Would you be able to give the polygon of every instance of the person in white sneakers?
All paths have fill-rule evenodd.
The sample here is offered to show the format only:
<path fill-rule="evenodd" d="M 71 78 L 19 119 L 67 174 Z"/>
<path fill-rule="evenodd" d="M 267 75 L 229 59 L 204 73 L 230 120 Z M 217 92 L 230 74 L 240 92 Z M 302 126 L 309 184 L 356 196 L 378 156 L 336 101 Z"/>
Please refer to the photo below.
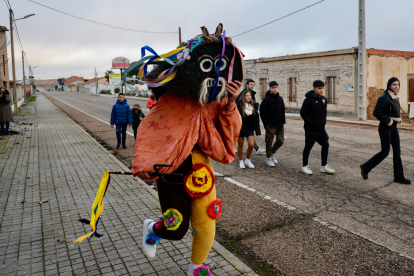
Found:
<path fill-rule="evenodd" d="M 246 85 L 244 89 L 236 100 L 236 104 L 238 105 L 239 104 L 241 100 L 241 95 L 244 93 L 242 92 L 248 91 L 251 93 L 251 97 L 254 102 L 256 102 L 256 100 L 255 95 L 258 93 L 253 90 L 255 86 L 255 81 L 251 79 L 247 79 L 249 80 L 246 80 Z M 257 155 L 259 155 L 265 152 L 265 149 L 259 147 L 255 139 L 254 140 L 254 148 L 256 152 Z"/>
<path fill-rule="evenodd" d="M 320 80 L 316 80 L 313 85 L 314 89 L 306 93 L 305 98 L 300 113 L 301 116 L 304 121 L 305 137 L 305 147 L 303 153 L 303 166 L 301 171 L 306 174 L 313 174 L 308 164 L 309 155 L 312 148 L 316 142 L 322 146 L 321 156 L 322 156 L 321 172 L 333 174 L 336 171 L 327 164 L 329 149 L 329 138 L 325 129 L 327 114 L 327 99 L 323 96 L 324 90 L 324 82 Z"/>
<path fill-rule="evenodd" d="M 255 102 L 252 98 L 251 91 L 245 90 L 241 95 L 239 104 L 237 106 L 242 119 L 242 125 L 238 140 L 238 149 L 237 151 L 239 159 L 239 167 L 243 169 L 247 166 L 249 168 L 255 168 L 250 159 L 253 151 L 255 141 L 254 136 L 255 132 L 257 136 L 261 135 L 258 110 L 259 104 Z M 247 138 L 248 146 L 246 154 L 246 158 L 243 162 L 243 147 L 245 138 Z"/>
<path fill-rule="evenodd" d="M 286 124 L 285 115 L 285 107 L 283 99 L 278 92 L 278 84 L 276 81 L 272 81 L 268 84 L 270 88 L 262 102 L 260 106 L 260 116 L 265 127 L 266 131 L 265 137 L 266 147 L 266 165 L 274 167 L 278 162 L 275 156 L 278 149 L 283 145 L 284 141 L 284 124 Z M 276 137 L 276 142 L 272 145 L 275 135 Z"/>

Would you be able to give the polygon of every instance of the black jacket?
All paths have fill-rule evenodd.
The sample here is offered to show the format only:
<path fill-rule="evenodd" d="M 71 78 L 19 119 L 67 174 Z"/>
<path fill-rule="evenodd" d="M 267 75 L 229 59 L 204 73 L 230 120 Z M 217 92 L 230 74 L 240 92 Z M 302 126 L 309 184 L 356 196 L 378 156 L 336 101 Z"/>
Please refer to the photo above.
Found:
<path fill-rule="evenodd" d="M 327 101 L 324 96 L 318 97 L 315 93 L 313 89 L 305 94 L 306 99 L 304 101 L 301 108 L 300 114 L 304 122 L 304 129 L 307 131 L 324 131 L 325 129 L 327 114 Z"/>
<path fill-rule="evenodd" d="M 261 135 L 260 124 L 259 118 L 259 114 L 258 110 L 259 108 L 259 104 L 255 102 L 254 106 L 255 112 L 255 113 L 249 116 L 247 116 L 243 117 L 241 106 L 241 101 L 237 106 L 238 109 L 242 119 L 242 125 L 241 129 L 252 131 L 254 131 L 256 135 Z"/>
<path fill-rule="evenodd" d="M 242 93 L 246 91 L 247 89 L 246 87 L 239 95 L 236 99 L 235 102 L 237 106 L 241 101 L 240 96 L 241 98 Z M 256 97 L 255 99 L 256 92 L 252 90 L 250 91 L 252 99 L 256 102 Z"/>
<path fill-rule="evenodd" d="M 266 95 L 261 103 L 260 108 L 260 116 L 265 127 L 269 126 L 272 127 L 276 127 L 280 129 L 283 128 L 283 125 L 286 124 L 285 115 L 285 107 L 283 99 L 279 94 L 273 95 L 268 90 Z"/>
<path fill-rule="evenodd" d="M 392 99 L 391 94 L 390 96 L 388 92 L 386 92 L 380 96 L 377 101 L 376 106 L 373 113 L 375 117 L 379 120 L 381 124 L 389 125 L 390 124 L 392 120 L 391 118 L 400 118 L 400 103 L 398 99 Z"/>

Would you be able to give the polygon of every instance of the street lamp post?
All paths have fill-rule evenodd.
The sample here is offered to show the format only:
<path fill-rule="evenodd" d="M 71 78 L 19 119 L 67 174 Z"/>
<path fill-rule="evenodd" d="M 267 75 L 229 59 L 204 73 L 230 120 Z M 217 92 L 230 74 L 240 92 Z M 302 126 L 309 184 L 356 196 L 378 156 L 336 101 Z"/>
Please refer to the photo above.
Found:
<path fill-rule="evenodd" d="M 27 15 L 24 17 L 19 19 L 13 20 L 13 13 L 12 9 L 9 9 L 10 21 L 10 25 L 11 43 L 12 63 L 13 83 L 13 97 L 14 111 L 14 115 L 17 116 L 18 114 L 17 94 L 16 85 L 16 81 L 15 64 L 14 49 L 13 30 L 13 21 L 24 19 L 34 15 L 34 14 Z"/>

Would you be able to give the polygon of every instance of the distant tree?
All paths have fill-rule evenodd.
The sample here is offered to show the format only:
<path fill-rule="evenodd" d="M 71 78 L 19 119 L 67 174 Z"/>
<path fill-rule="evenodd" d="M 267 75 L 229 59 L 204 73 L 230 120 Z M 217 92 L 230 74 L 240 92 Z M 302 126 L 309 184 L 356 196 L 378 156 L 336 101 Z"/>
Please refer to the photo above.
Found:
<path fill-rule="evenodd" d="M 115 73 L 111 70 L 107 70 L 105 73 L 105 77 L 107 80 L 108 82 L 109 80 L 109 74 Z"/>
<path fill-rule="evenodd" d="M 59 85 L 64 85 L 65 83 L 65 78 L 58 78 L 57 81 Z"/>

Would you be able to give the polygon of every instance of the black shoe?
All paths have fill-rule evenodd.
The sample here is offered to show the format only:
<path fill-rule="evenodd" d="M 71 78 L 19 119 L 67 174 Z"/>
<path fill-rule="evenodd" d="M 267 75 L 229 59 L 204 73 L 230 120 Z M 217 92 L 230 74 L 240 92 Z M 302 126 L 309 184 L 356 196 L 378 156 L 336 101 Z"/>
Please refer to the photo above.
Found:
<path fill-rule="evenodd" d="M 126 149 L 126 145 L 123 145 L 123 149 Z"/>
<path fill-rule="evenodd" d="M 362 164 L 360 165 L 361 171 L 361 175 L 365 180 L 368 179 L 368 173 L 365 168 L 364 164 Z"/>
<path fill-rule="evenodd" d="M 120 147 L 120 143 L 118 143 L 116 147 L 116 149 L 119 149 Z"/>
<path fill-rule="evenodd" d="M 411 184 L 411 180 L 404 178 L 400 178 L 402 179 L 394 179 L 394 182 L 408 185 Z"/>

